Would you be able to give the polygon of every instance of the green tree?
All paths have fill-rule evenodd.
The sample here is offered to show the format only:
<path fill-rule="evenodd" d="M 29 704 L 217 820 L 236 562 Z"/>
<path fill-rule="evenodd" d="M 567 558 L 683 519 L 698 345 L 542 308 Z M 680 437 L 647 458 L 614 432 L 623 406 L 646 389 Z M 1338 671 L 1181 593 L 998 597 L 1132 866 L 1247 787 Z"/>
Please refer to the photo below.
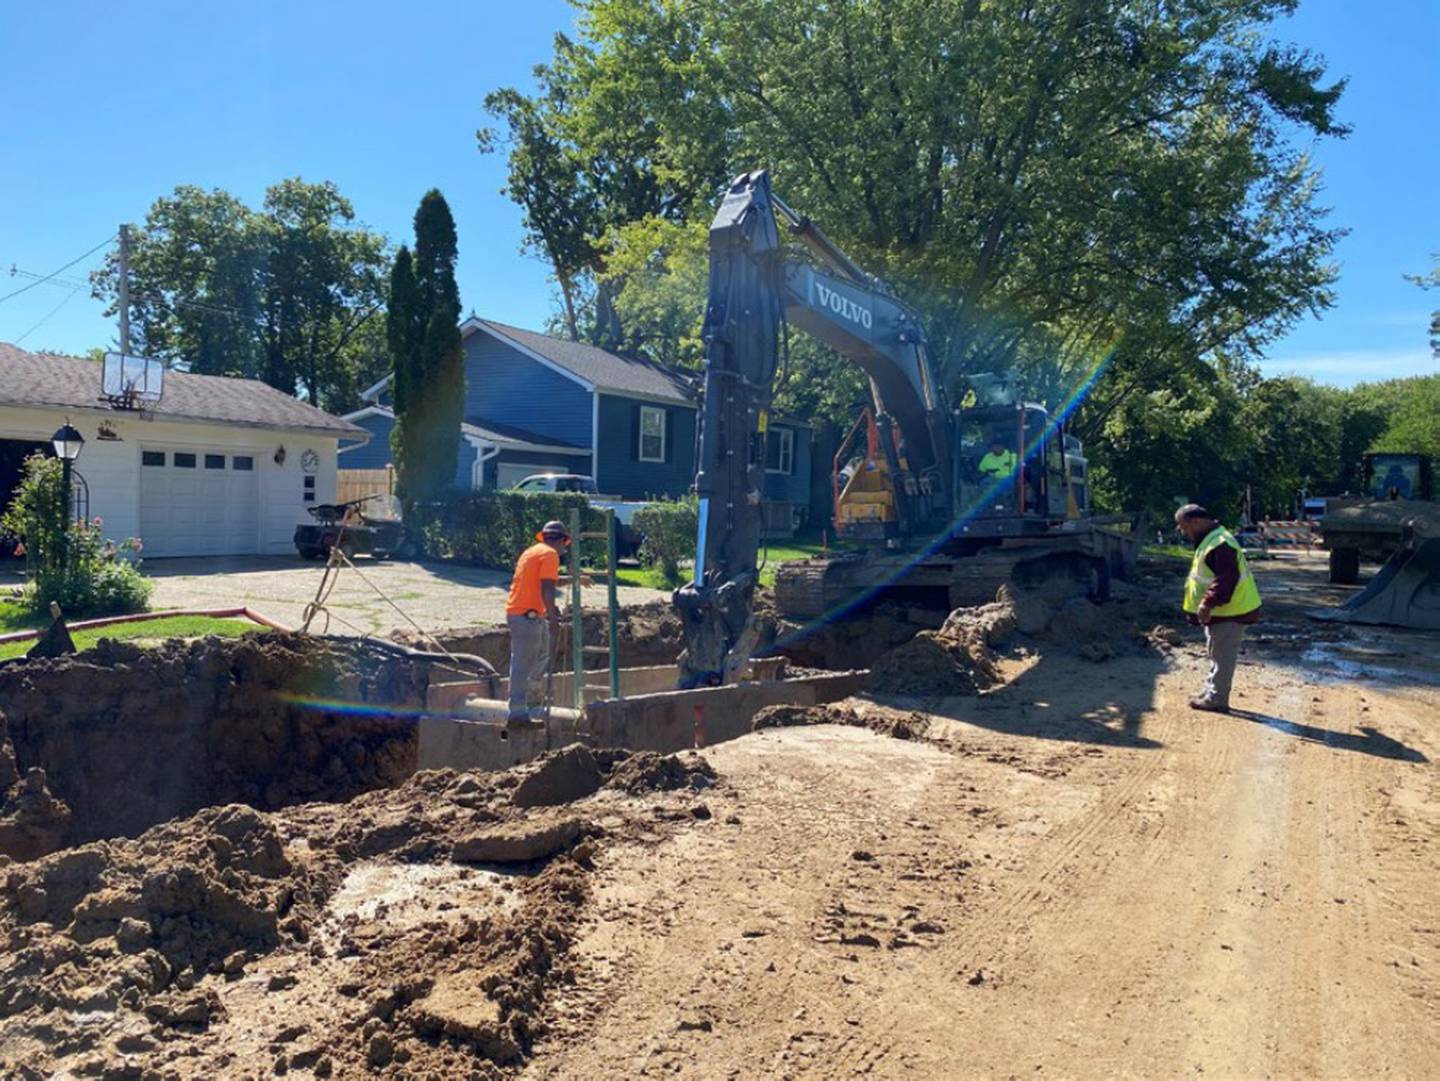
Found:
<path fill-rule="evenodd" d="M 1440 289 L 1440 252 L 1431 256 L 1435 264 L 1428 274 L 1420 275 L 1406 275 L 1406 280 L 1426 291 L 1433 289 Z M 1429 331 L 1429 339 L 1431 348 L 1436 358 L 1440 360 L 1440 308 L 1431 312 Z"/>
<path fill-rule="evenodd" d="M 396 424 L 392 437 L 400 495 L 409 502 L 434 499 L 454 482 L 465 396 L 463 352 L 459 328 L 460 304 L 455 272 L 458 249 L 454 220 L 441 192 L 431 189 L 422 199 L 415 217 L 415 245 L 413 253 L 402 247 L 391 273 L 392 302 L 387 317 L 387 340 L 394 377 Z"/>
<path fill-rule="evenodd" d="M 1267 23 L 1293 6 L 1288 0 L 1187 0 L 1145 12 L 1083 0 L 901 0 L 822 4 L 809 0 L 740 0 L 720 6 L 674 0 L 581 0 L 578 42 L 562 38 L 533 98 L 506 92 L 528 127 L 511 122 L 513 179 L 525 130 L 544 134 L 551 169 L 532 171 L 526 179 L 555 194 L 584 191 L 586 211 L 562 233 L 597 284 L 593 341 L 631 341 L 612 321 L 653 307 L 626 300 L 603 237 L 649 216 L 675 222 L 709 219 L 717 186 L 728 174 L 763 164 L 773 170 L 779 191 L 925 312 L 930 338 L 952 379 L 970 370 L 1018 370 L 1036 393 L 1062 397 L 1107 354 L 1109 366 L 1082 419 L 1097 434 L 1125 396 L 1163 387 L 1178 372 L 1197 370 L 1218 349 L 1251 358 L 1303 312 L 1329 306 L 1333 240 L 1314 198 L 1316 177 L 1298 143 L 1309 134 L 1343 134 L 1332 114 L 1342 85 L 1322 86 L 1323 67 L 1314 57 L 1266 38 Z M 633 288 L 664 285 L 641 273 Z"/>
<path fill-rule="evenodd" d="M 378 315 L 384 304 L 385 239 L 355 223 L 355 209 L 332 182 L 310 184 L 293 177 L 270 187 L 258 212 L 224 191 L 183 186 L 152 204 L 142 228 L 131 232 L 132 350 L 197 373 L 259 378 L 288 393 L 299 393 L 324 408 L 338 410 L 353 405 L 356 389 L 383 373 L 384 351 L 377 347 Z M 117 300 L 118 256 L 113 253 L 92 279 L 96 295 L 113 303 Z"/>

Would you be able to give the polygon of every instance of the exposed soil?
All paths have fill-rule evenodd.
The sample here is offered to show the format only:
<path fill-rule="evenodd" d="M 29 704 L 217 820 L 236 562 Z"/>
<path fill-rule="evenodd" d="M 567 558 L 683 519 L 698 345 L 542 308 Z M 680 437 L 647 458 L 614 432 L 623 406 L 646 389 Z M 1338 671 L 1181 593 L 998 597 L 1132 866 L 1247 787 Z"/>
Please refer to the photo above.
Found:
<path fill-rule="evenodd" d="M 714 788 L 714 771 L 705 762 L 608 752 L 598 759 L 579 746 L 504 774 L 421 773 L 394 790 L 363 795 L 346 804 L 303 805 L 268 814 L 240 805 L 218 807 L 152 829 L 136 839 L 94 843 L 0 870 L 0 1054 L 14 1076 L 192 1077 L 293 1075 L 434 1078 L 508 1076 L 524 1061 L 549 1024 L 553 989 L 578 978 L 568 954 L 587 907 L 594 861 L 619 837 L 649 845 L 697 818 L 687 811 L 697 790 Z M 578 765 L 596 772 L 585 799 L 566 799 Z"/>
<path fill-rule="evenodd" d="M 893 686 L 831 705 L 762 709 L 749 736 L 679 757 L 574 746 L 503 774 L 422 773 L 389 789 L 268 811 L 230 804 L 159 825 L 136 838 L 85 843 L 23 864 L 0 861 L 0 1058 L 17 1077 L 785 1077 L 1439 1076 L 1440 912 L 1440 668 L 1433 635 L 1311 624 L 1301 612 L 1347 594 L 1326 584 L 1323 559 L 1256 560 L 1266 620 L 1248 633 L 1231 716 L 1189 711 L 1204 665 L 1200 632 L 1175 620 L 1181 566 L 1161 564 L 1109 606 L 1040 604 L 1022 594 L 924 626 L 937 662 Z M 0 763 L 12 827 L 44 825 L 71 798 L 24 760 Z"/>
<path fill-rule="evenodd" d="M 25 860 L 66 845 L 104 837 L 132 836 L 157 823 L 216 803 L 243 802 L 265 809 L 315 799 L 338 800 L 404 781 L 415 769 L 414 713 L 423 706 L 433 667 L 371 648 L 360 642 L 274 634 L 241 638 L 170 642 L 152 650 L 113 641 L 76 657 L 19 662 L 0 667 L 0 854 Z"/>
<path fill-rule="evenodd" d="M 584 926 L 568 957 L 583 976 L 556 994 L 560 1021 L 537 1047 L 525 1077 L 1153 1077 L 1426 1077 L 1440 1075 L 1440 1046 L 1422 1035 L 1440 1028 L 1440 731 L 1440 666 L 1432 660 L 1434 636 L 1366 631 L 1363 640 L 1299 618 L 1300 609 L 1327 599 L 1323 563 L 1257 562 L 1267 621 L 1252 631 L 1237 682 L 1236 715 L 1193 714 L 1185 705 L 1202 676 L 1201 636 L 1158 607 L 1178 597 L 1180 569 L 1157 572 L 1146 596 L 1131 597 L 1082 633 L 1019 630 L 995 655 L 1002 681 L 981 693 L 934 698 L 875 696 L 824 707 L 778 707 L 759 714 L 756 734 L 703 752 L 726 784 L 704 798 L 710 818 L 655 845 L 611 844 L 600 862 Z"/>

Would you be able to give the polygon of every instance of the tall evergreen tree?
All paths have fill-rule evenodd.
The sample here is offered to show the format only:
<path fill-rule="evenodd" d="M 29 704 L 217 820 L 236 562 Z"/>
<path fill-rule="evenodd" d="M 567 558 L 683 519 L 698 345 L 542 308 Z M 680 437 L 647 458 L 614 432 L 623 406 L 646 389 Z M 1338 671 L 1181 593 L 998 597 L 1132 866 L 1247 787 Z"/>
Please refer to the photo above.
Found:
<path fill-rule="evenodd" d="M 454 480 L 464 408 L 463 351 L 459 332 L 460 301 L 454 274 L 457 255 L 456 228 L 447 204 L 438 189 L 426 193 L 415 216 L 416 241 L 413 255 L 403 248 L 392 272 L 389 342 L 393 365 L 396 426 L 392 436 L 400 494 L 408 502 L 438 497 Z"/>

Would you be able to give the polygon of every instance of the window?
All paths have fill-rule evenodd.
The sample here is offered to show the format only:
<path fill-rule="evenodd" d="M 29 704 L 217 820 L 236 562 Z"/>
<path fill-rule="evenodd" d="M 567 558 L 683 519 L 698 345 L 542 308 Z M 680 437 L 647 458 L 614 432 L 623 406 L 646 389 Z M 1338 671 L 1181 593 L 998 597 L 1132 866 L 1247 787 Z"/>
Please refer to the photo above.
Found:
<path fill-rule="evenodd" d="M 173 456 L 173 463 L 174 467 L 192 469 L 196 468 L 197 458 L 195 453 L 177 452 Z"/>
<path fill-rule="evenodd" d="M 303 501 L 308 503 L 315 502 L 316 498 L 316 478 L 312 475 L 308 475 L 303 478 Z"/>
<path fill-rule="evenodd" d="M 221 470 L 225 469 L 226 459 L 223 454 L 205 454 L 204 467 L 208 470 L 212 470 L 217 469 Z"/>
<path fill-rule="evenodd" d="M 640 406 L 639 411 L 639 434 L 638 459 L 644 462 L 665 462 L 666 442 L 666 412 L 664 408 L 653 406 Z"/>
<path fill-rule="evenodd" d="M 232 460 L 232 469 L 239 471 L 253 471 L 254 464 L 254 460 L 252 456 L 235 456 Z"/>
<path fill-rule="evenodd" d="M 164 452 L 150 451 L 142 451 L 142 466 L 151 467 L 164 466 L 166 462 L 166 456 Z"/>
<path fill-rule="evenodd" d="M 788 474 L 793 473 L 794 455 L 794 430 L 787 428 L 770 428 L 767 434 L 766 457 L 766 469 L 767 473 Z"/>

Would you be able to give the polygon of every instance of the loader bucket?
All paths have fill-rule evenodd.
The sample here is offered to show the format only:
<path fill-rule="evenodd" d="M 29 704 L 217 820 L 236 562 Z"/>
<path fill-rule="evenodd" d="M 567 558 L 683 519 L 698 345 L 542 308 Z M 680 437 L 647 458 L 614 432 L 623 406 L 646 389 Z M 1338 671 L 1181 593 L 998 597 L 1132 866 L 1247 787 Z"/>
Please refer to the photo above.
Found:
<path fill-rule="evenodd" d="M 1320 620 L 1390 625 L 1423 630 L 1440 630 L 1440 537 L 1415 536 L 1394 554 L 1364 589 L 1336 608 L 1309 611 L 1307 615 Z"/>

